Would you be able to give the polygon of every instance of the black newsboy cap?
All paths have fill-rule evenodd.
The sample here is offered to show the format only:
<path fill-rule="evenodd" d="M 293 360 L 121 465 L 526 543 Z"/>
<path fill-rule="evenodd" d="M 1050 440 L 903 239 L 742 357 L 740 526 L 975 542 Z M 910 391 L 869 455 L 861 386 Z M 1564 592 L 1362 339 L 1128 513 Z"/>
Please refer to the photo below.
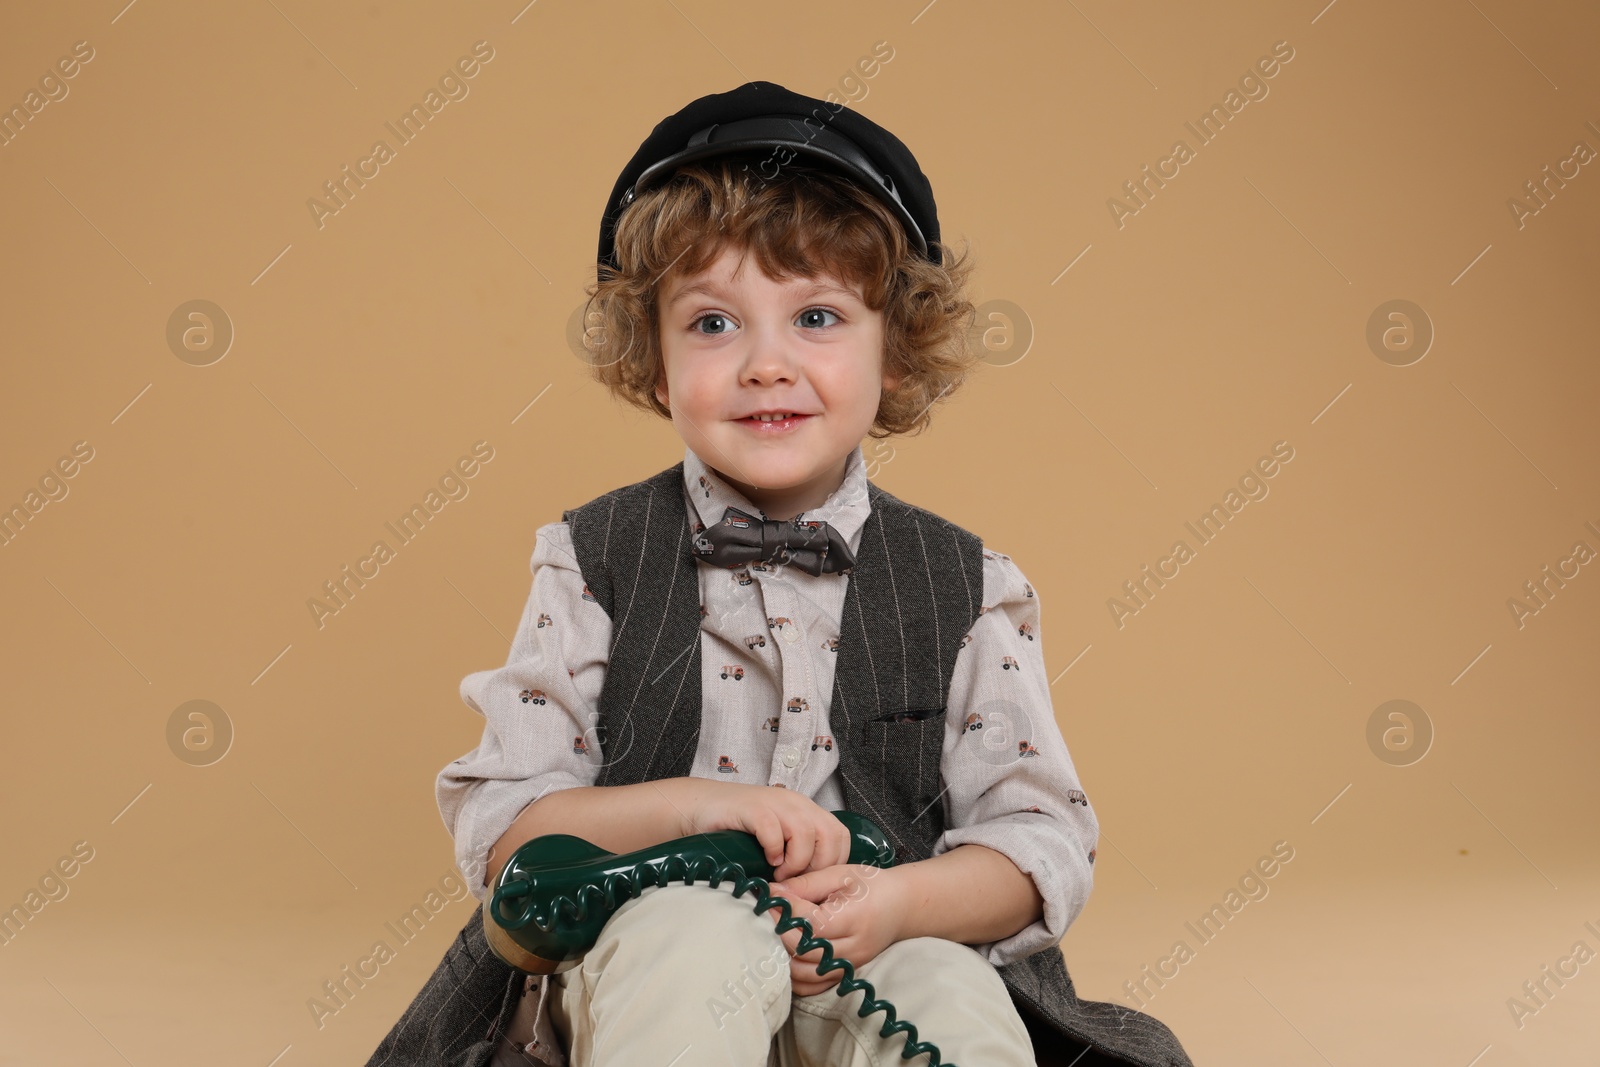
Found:
<path fill-rule="evenodd" d="M 726 156 L 746 156 L 761 175 L 774 178 L 785 163 L 798 159 L 836 171 L 856 182 L 890 208 L 901 221 L 914 248 L 933 262 L 940 263 L 939 230 L 932 187 L 909 148 L 894 135 L 851 108 L 798 94 L 772 82 L 752 81 L 726 92 L 700 97 L 658 123 L 622 171 L 609 196 L 600 229 L 598 262 L 616 268 L 614 238 L 618 218 L 640 193 L 665 181 L 682 164 Z"/>

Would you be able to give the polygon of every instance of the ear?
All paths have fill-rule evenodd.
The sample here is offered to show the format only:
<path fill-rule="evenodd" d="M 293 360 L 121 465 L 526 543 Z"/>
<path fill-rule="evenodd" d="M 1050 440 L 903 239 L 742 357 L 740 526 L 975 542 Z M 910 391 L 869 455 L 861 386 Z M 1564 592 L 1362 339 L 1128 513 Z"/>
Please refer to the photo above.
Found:
<path fill-rule="evenodd" d="M 654 393 L 657 399 L 664 407 L 670 407 L 668 392 L 665 375 L 659 372 L 657 382 Z"/>
<path fill-rule="evenodd" d="M 898 376 L 891 375 L 886 371 L 882 380 L 883 391 L 887 393 L 892 393 L 897 389 L 902 379 Z"/>

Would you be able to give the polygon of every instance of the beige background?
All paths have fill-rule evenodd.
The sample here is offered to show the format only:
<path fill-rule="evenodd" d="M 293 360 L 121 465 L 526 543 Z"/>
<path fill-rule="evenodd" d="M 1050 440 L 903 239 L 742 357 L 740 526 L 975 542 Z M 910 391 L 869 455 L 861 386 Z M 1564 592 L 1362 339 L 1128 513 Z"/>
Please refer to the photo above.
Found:
<path fill-rule="evenodd" d="M 365 1060 L 470 913 L 454 902 L 319 1029 L 307 1002 L 451 869 L 450 843 L 433 804 L 433 775 L 476 743 L 481 723 L 457 698 L 462 675 L 502 663 L 528 591 L 534 530 L 573 506 L 682 458 L 672 427 L 612 404 L 567 345 L 610 184 L 652 125 L 696 96 L 764 78 L 817 97 L 835 89 L 911 145 L 933 183 L 947 240 L 972 242 L 980 301 L 1009 300 L 1027 355 L 1004 344 L 922 436 L 868 450 L 878 484 L 970 528 L 1017 561 L 1040 594 L 1056 714 L 1104 825 L 1095 892 L 1063 945 L 1083 995 L 1132 1004 L 1122 986 L 1185 939 L 1195 953 L 1148 1003 L 1203 1064 L 1546 1064 L 1588 1062 L 1600 1033 L 1600 963 L 1587 963 L 1518 1027 L 1506 1002 L 1581 942 L 1600 953 L 1595 781 L 1600 567 L 1589 563 L 1519 629 L 1506 602 L 1581 542 L 1600 552 L 1595 286 L 1600 164 L 1590 163 L 1520 228 L 1506 202 L 1582 142 L 1600 151 L 1599 13 L 1580 3 L 1125 5 L 812 3 L 758 11 L 736 3 L 211 4 L 114 1 L 8 7 L 0 37 L 0 103 L 9 109 L 82 39 L 95 56 L 0 154 L 5 226 L 0 505 L 17 504 L 78 440 L 95 455 L 1 552 L 6 762 L 0 906 L 16 904 L 81 840 L 94 855 L 0 952 L 0 1064 L 350 1064 Z M 468 87 L 320 230 L 306 205 L 480 39 L 495 49 Z M 481 439 L 495 457 L 355 598 L 319 629 L 306 604 Z M 1158 558 L 1278 440 L 1295 449 L 1268 488 L 1120 629 L 1106 603 Z M 1122 228 L 1106 206 L 1244 75 L 1285 39 L 1295 57 Z M 1419 304 L 1437 334 L 1423 359 L 1394 367 L 1367 345 L 1368 317 L 1394 298 Z M 237 333 L 224 359 L 194 367 L 167 346 L 168 319 L 196 298 L 217 303 Z M 214 701 L 235 733 L 222 760 L 194 767 L 168 747 L 168 719 L 188 700 Z M 1367 722 L 1390 699 L 1417 704 L 1435 735 L 1421 761 L 1391 766 L 1368 747 Z M 1295 856 L 1209 945 L 1185 929 L 1280 840 Z M 894 52 L 869 81 L 849 77 L 878 40 Z"/>

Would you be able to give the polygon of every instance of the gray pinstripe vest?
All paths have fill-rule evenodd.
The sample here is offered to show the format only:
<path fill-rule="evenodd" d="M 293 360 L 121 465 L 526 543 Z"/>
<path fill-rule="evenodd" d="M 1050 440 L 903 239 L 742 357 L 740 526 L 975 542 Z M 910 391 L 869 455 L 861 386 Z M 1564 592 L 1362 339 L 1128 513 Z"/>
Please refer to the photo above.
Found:
<path fill-rule="evenodd" d="M 829 726 L 837 742 L 845 807 L 869 818 L 885 831 L 902 863 L 926 859 L 945 827 L 939 771 L 948 692 L 960 641 L 977 619 L 983 591 L 982 540 L 925 509 L 907 504 L 869 481 L 870 515 L 863 528 L 843 607 Z M 698 562 L 689 554 L 690 532 L 681 463 L 564 513 L 586 585 L 614 622 L 609 663 L 601 694 L 598 725 L 605 762 L 596 785 L 618 785 L 690 774 L 702 717 Z M 1077 1066 L 1128 1062 L 1153 1067 L 1193 1067 L 1178 1041 L 1165 1024 L 1139 1011 L 1077 998 L 1059 948 L 1053 947 L 997 969 L 1042 1052 L 1093 1049 Z M 898 724 L 884 720 L 901 711 L 927 711 L 926 718 Z"/>

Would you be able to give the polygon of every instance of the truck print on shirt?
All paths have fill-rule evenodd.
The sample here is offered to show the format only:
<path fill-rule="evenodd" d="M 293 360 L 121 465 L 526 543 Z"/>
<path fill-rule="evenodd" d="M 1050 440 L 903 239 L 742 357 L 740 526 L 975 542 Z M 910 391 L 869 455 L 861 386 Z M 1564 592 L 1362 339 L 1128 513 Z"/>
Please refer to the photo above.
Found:
<path fill-rule="evenodd" d="M 1034 596 L 1041 596 L 1000 553 L 991 550 L 981 569 L 931 575 L 935 581 L 954 581 L 960 624 L 943 628 L 945 650 L 909 649 L 910 658 L 951 673 L 949 692 L 916 693 L 860 682 L 861 706 L 849 709 L 864 738 L 913 732 L 927 742 L 922 776 L 944 788 L 944 816 L 972 835 L 992 823 L 983 840 L 997 849 L 1050 857 L 1033 871 L 1056 923 L 1036 922 L 1016 943 L 1021 950 L 1061 940 L 1043 927 L 1064 922 L 1083 895 L 1094 810 L 1064 759 L 1066 748 L 1049 719 L 1050 671 L 1041 656 L 1043 631 Z M 685 767 L 733 785 L 752 760 L 751 782 L 838 801 L 841 747 L 842 709 L 830 718 L 830 696 L 841 688 L 835 664 L 863 649 L 844 645 L 842 608 L 850 583 L 833 574 L 812 576 L 791 565 L 745 561 L 732 568 L 690 567 L 695 581 L 671 587 L 680 607 L 696 602 L 695 615 L 674 625 L 699 642 L 694 674 L 703 682 L 697 736 L 672 739 L 693 753 Z M 564 521 L 542 528 L 536 554 L 541 597 L 528 608 L 522 624 L 536 632 L 513 643 L 515 654 L 505 668 L 481 673 L 466 691 L 501 739 L 521 745 L 531 758 L 518 769 L 553 780 L 570 772 L 586 782 L 627 745 L 603 736 L 585 704 L 599 685 L 629 600 L 611 591 L 615 619 L 596 610 L 599 589 L 585 585 L 572 527 Z M 463 861 L 483 856 L 494 845 L 489 829 L 510 823 L 527 800 L 512 790 L 465 790 L 470 779 L 504 776 L 504 753 L 491 745 L 449 768 L 449 789 L 440 808 L 459 814 L 457 848 Z M 664 528 L 669 534 L 680 515 L 688 520 L 671 539 L 686 554 L 689 540 L 704 548 L 728 504 L 758 514 L 713 471 L 700 469 L 691 455 L 685 476 L 654 503 L 673 506 Z M 819 514 L 863 555 L 874 544 L 861 535 L 870 511 L 858 470 L 827 507 L 796 519 L 798 529 Z M 896 625 L 893 604 L 862 601 L 867 644 L 873 652 Z M 604 515 L 596 508 L 590 521 L 589 549 L 604 551 Z M 892 561 L 897 581 L 924 563 L 921 553 Z M 656 679 L 682 646 L 649 661 L 644 678 Z M 1013 708 L 1026 708 L 1036 726 L 1012 719 Z M 719 526 L 719 533 L 756 534 L 757 522 L 744 531 Z M 940 620 L 948 606 L 944 590 L 935 599 Z M 524 652 L 543 652 L 539 674 Z M 637 626 L 641 607 L 635 602 L 627 629 Z M 909 593 L 919 605 L 926 599 L 912 581 Z M 843 688 L 853 706 L 855 693 L 846 677 Z M 964 561 L 970 543 L 958 538 Z M 959 735 L 944 746 L 947 729 Z"/>

